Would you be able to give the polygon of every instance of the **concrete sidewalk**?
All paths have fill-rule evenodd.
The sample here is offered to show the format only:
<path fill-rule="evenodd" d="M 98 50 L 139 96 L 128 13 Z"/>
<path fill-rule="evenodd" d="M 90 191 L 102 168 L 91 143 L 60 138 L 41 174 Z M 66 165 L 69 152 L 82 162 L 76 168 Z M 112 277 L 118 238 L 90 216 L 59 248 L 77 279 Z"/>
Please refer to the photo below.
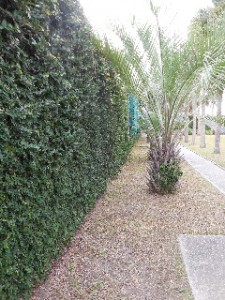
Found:
<path fill-rule="evenodd" d="M 206 236 L 197 235 L 180 235 L 179 239 L 181 251 L 183 256 L 185 267 L 188 275 L 189 281 L 192 291 L 195 300 L 225 300 L 225 236 L 219 236 L 221 235 L 214 236 L 210 235 Z"/>
<path fill-rule="evenodd" d="M 206 159 L 205 159 L 191 151 L 186 148 L 181 146 L 181 153 L 184 157 L 187 162 L 192 166 L 205 178 L 215 186 L 218 190 L 224 194 L 225 194 L 225 170 L 222 169 Z"/>
<path fill-rule="evenodd" d="M 205 236 L 199 235 L 179 235 L 179 242 L 186 270 L 193 295 L 195 300 L 225 300 L 225 236 L 215 236 L 209 235 Z M 225 194 L 225 171 L 214 164 L 182 146 L 181 149 L 181 153 L 187 162 L 218 189 L 221 193 Z"/>

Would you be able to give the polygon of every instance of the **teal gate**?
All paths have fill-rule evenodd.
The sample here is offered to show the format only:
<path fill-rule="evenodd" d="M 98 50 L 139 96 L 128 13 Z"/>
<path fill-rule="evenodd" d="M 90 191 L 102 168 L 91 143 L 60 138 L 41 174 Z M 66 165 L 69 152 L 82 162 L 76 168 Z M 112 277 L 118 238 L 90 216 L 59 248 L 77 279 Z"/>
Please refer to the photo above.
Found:
<path fill-rule="evenodd" d="M 130 135 L 134 135 L 138 133 L 139 131 L 139 126 L 138 122 L 139 116 L 139 102 L 131 93 L 129 96 L 129 131 Z"/>

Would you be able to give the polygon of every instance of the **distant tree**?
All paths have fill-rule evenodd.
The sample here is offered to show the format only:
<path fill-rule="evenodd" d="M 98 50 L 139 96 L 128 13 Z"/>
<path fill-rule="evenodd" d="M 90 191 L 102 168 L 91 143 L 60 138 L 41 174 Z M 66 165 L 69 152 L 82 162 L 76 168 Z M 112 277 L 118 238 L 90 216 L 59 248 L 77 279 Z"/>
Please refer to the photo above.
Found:
<path fill-rule="evenodd" d="M 200 148 L 206 148 L 205 130 L 205 106 L 206 106 L 204 102 L 201 106 L 201 114 L 199 118 L 199 122 L 200 138 Z"/>
<path fill-rule="evenodd" d="M 197 127 L 196 129 L 197 121 L 196 123 L 197 119 L 197 110 L 196 99 L 192 98 L 192 113 L 193 117 L 192 122 L 192 145 L 195 145 L 196 137 L 196 131 Z"/>
<path fill-rule="evenodd" d="M 189 129 L 189 113 L 188 106 L 185 111 L 185 122 L 184 137 L 184 142 L 187 143 L 189 142 L 189 135 L 188 137 Z"/>
<path fill-rule="evenodd" d="M 193 36 L 197 37 L 202 34 L 207 34 L 207 26 L 212 13 L 212 8 L 207 8 L 203 9 L 200 9 L 197 14 L 193 19 L 189 28 L 189 38 L 191 38 Z"/>
<path fill-rule="evenodd" d="M 225 0 L 212 0 L 213 4 L 216 6 L 220 6 L 225 4 Z"/>
<path fill-rule="evenodd" d="M 221 129 L 221 125 L 219 124 L 216 125 L 215 136 L 214 153 L 217 154 L 221 153 L 220 152 L 220 143 Z M 221 117 L 222 107 L 222 96 L 220 95 L 218 95 L 217 100 L 217 112 L 216 117 L 219 118 Z"/>
<path fill-rule="evenodd" d="M 218 47 L 219 51 L 225 51 L 220 47 L 221 43 L 224 43 L 224 36 L 223 38 L 225 23 L 224 15 L 225 9 L 225 0 L 214 0 L 213 2 L 215 6 L 214 8 L 201 9 L 193 20 L 190 27 L 189 37 L 189 41 L 192 41 L 197 50 L 201 42 L 207 44 L 209 40 L 216 38 L 218 43 Z M 220 81 L 219 76 L 216 76 L 214 84 L 210 86 L 210 90 L 207 94 L 209 97 L 207 102 L 213 102 L 216 94 L 217 115 L 218 119 L 221 115 L 221 104 L 223 85 L 223 81 L 221 85 L 217 86 L 216 82 Z M 201 104 L 202 114 L 199 121 L 200 147 L 205 147 L 204 112 L 204 108 L 205 104 Z M 215 140 L 214 153 L 220 153 L 220 125 L 217 125 L 215 132 Z M 221 64 L 217 66 L 219 72 L 225 71 L 224 64 L 222 61 Z M 206 99 L 201 99 L 205 103 Z"/>

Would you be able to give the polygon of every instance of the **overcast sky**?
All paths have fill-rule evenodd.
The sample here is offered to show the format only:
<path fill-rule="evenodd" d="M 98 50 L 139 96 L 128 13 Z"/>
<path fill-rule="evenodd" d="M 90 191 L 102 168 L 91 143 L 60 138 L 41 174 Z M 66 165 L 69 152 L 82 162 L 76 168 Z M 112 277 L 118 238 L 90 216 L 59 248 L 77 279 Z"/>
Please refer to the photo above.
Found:
<path fill-rule="evenodd" d="M 88 18 L 93 27 L 100 32 L 109 32 L 110 24 L 117 22 L 125 24 L 129 24 L 135 14 L 136 19 L 146 22 L 147 19 L 151 17 L 149 10 L 149 0 L 79 0 L 84 9 L 85 14 Z M 152 0 L 156 3 L 160 3 L 162 10 L 166 12 L 165 16 L 162 21 L 166 27 L 170 26 L 170 31 L 182 34 L 185 37 L 187 33 L 187 28 L 190 23 L 190 21 L 196 13 L 200 8 L 204 8 L 208 6 L 212 6 L 211 0 Z M 171 25 L 172 19 L 173 21 Z"/>

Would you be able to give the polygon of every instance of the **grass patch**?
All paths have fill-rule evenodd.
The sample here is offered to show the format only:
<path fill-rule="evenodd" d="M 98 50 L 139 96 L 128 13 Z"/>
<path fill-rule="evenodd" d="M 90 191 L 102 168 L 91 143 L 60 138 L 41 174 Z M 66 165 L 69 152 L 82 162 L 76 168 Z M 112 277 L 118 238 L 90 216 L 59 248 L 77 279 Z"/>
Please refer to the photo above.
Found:
<path fill-rule="evenodd" d="M 213 154 L 215 137 L 214 135 L 206 135 L 206 148 L 200 148 L 200 137 L 198 136 L 196 136 L 196 144 L 194 145 L 191 144 L 191 136 L 189 136 L 189 141 L 188 143 L 184 143 L 184 141 L 181 142 L 182 145 L 198 154 L 203 157 L 213 162 L 219 166 L 223 168 L 225 168 L 225 135 L 221 135 L 220 147 L 221 153 L 219 154 Z"/>

